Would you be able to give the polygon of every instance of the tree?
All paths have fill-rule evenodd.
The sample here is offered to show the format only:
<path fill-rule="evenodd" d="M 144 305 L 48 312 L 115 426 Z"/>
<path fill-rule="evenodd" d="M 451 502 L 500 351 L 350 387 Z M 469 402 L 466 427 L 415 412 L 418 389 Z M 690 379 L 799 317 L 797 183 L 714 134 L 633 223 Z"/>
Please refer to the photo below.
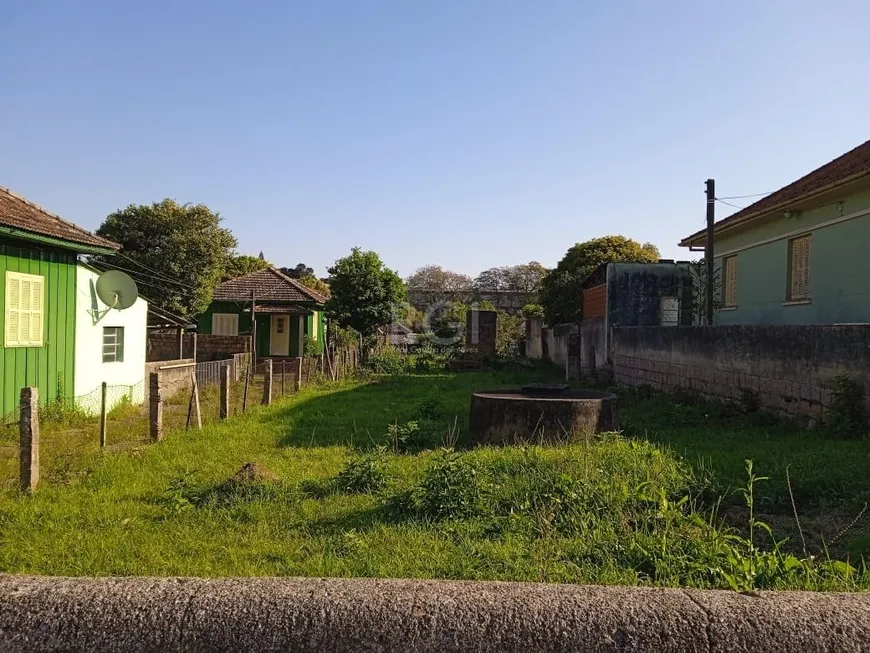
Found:
<path fill-rule="evenodd" d="M 331 292 L 329 284 L 325 281 L 313 275 L 308 275 L 298 279 L 302 284 L 327 298 L 330 296 Z"/>
<path fill-rule="evenodd" d="M 372 336 L 377 328 L 390 323 L 397 308 L 406 299 L 406 287 L 397 273 L 385 267 L 379 256 L 373 251 L 363 251 L 356 246 L 349 256 L 337 260 L 333 266 L 329 268 L 331 295 L 326 305 L 327 314 L 342 326 L 353 328 L 364 336 Z"/>
<path fill-rule="evenodd" d="M 535 260 L 526 264 L 490 268 L 480 273 L 474 280 L 474 289 L 480 294 L 509 292 L 521 294 L 525 302 L 531 302 L 536 300 L 540 291 L 542 281 L 547 273 L 547 269 Z"/>
<path fill-rule="evenodd" d="M 416 270 L 407 280 L 408 290 L 415 295 L 425 293 L 428 299 L 435 301 L 447 300 L 466 301 L 470 298 L 473 287 L 473 281 L 469 276 L 451 271 L 436 265 L 427 265 Z"/>
<path fill-rule="evenodd" d="M 288 277 L 296 279 L 300 279 L 314 276 L 314 269 L 303 263 L 298 263 L 294 268 L 284 267 L 280 268 L 280 271 Z"/>
<path fill-rule="evenodd" d="M 656 262 L 660 256 L 657 248 L 650 243 L 642 244 L 620 235 L 596 238 L 577 244 L 570 248 L 554 270 L 550 271 L 544 278 L 541 285 L 540 303 L 544 308 L 545 318 L 548 324 L 575 322 L 581 318 L 580 286 L 583 280 L 602 263 L 611 262 Z"/>
<path fill-rule="evenodd" d="M 193 316 L 205 310 L 210 303 L 213 291 L 220 280 L 237 241 L 230 231 L 220 226 L 221 217 L 203 204 L 179 204 L 174 200 L 168 198 L 150 205 L 132 205 L 108 215 L 97 231 L 98 235 L 116 242 L 122 246 L 121 253 L 132 261 L 125 261 L 125 267 L 141 271 L 143 289 L 150 301 L 163 309 L 186 316 Z"/>
<path fill-rule="evenodd" d="M 690 263 L 690 274 L 692 286 L 692 325 L 706 325 L 706 291 L 707 285 L 706 262 L 703 258 Z M 713 307 L 715 311 L 722 307 L 722 300 L 721 293 L 722 289 L 721 268 L 713 268 Z"/>
<path fill-rule="evenodd" d="M 222 281 L 239 277 L 266 269 L 271 265 L 262 258 L 248 255 L 231 255 L 226 262 L 221 278 Z"/>

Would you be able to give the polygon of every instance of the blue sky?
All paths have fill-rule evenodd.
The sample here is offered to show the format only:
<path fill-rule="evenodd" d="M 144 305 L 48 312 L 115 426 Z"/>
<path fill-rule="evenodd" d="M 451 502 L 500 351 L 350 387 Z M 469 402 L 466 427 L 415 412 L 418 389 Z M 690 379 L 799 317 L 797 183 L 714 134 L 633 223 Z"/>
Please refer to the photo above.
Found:
<path fill-rule="evenodd" d="M 281 266 L 305 261 L 319 272 L 356 245 L 376 251 L 404 276 L 430 262 L 473 275 L 484 268 L 534 260 L 553 266 L 572 243 L 614 232 L 657 244 L 665 257 L 688 257 L 675 242 L 704 225 L 704 179 L 714 176 L 721 197 L 773 190 L 870 138 L 870 51 L 867 46 L 870 3 L 863 1 L 564 0 L 362 0 L 290 2 L 0 0 L 0 61 L 2 65 L 0 183 L 88 228 L 95 229 L 107 214 L 130 203 L 148 203 L 167 197 L 207 205 L 221 213 L 245 253 L 259 253 Z M 719 204 L 717 218 L 734 210 Z"/>

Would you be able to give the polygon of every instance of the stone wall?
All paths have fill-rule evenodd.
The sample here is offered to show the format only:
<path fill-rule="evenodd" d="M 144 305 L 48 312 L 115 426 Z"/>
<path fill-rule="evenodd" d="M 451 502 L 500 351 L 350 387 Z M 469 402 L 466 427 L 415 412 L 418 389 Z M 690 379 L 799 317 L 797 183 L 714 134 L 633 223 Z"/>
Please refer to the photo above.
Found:
<path fill-rule="evenodd" d="M 145 367 L 144 400 L 144 406 L 148 406 L 150 395 L 150 373 L 157 372 L 161 375 L 162 396 L 167 399 L 180 391 L 191 387 L 191 378 L 194 372 L 194 360 L 190 358 L 173 360 L 146 362 Z"/>
<path fill-rule="evenodd" d="M 870 380 L 870 326 L 816 326 L 621 327 L 613 328 L 613 371 L 617 381 L 632 386 L 646 385 L 660 391 L 684 391 L 711 399 L 738 400 L 747 392 L 756 393 L 760 407 L 769 412 L 818 420 L 830 404 L 832 383 L 836 376 L 846 373 L 857 381 L 867 384 Z"/>
<path fill-rule="evenodd" d="M 591 374 L 607 364 L 607 350 L 606 321 L 604 317 L 584 318 L 579 326 L 580 336 L 580 366 L 582 374 L 587 375 Z"/>
<path fill-rule="evenodd" d="M 249 352 L 251 348 L 250 343 L 251 339 L 248 335 L 232 336 L 221 336 L 205 334 L 196 334 L 196 361 L 227 360 L 237 353 Z M 194 333 L 185 333 L 183 337 L 183 348 L 181 356 L 179 350 L 179 335 L 174 332 L 154 332 L 148 334 L 147 361 L 163 361 L 176 360 L 182 357 L 194 357 Z"/>
<path fill-rule="evenodd" d="M 567 323 L 557 325 L 547 329 L 548 352 L 550 361 L 564 368 L 567 364 L 569 349 L 569 337 L 573 334 L 578 333 L 578 327 L 574 324 Z"/>

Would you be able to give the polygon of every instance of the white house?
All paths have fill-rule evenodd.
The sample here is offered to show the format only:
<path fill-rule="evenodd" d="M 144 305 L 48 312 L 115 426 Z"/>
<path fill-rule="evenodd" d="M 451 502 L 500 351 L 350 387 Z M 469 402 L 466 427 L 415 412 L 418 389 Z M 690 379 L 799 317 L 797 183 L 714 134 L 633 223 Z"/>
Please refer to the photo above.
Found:
<path fill-rule="evenodd" d="M 123 310 L 111 309 L 98 298 L 96 291 L 96 283 L 100 272 L 80 262 L 76 267 L 74 381 L 74 391 L 77 405 L 89 413 L 99 413 L 101 404 L 101 383 L 107 382 L 107 404 L 108 410 L 126 400 L 138 405 L 144 401 L 148 302 L 139 296 L 131 307 Z"/>

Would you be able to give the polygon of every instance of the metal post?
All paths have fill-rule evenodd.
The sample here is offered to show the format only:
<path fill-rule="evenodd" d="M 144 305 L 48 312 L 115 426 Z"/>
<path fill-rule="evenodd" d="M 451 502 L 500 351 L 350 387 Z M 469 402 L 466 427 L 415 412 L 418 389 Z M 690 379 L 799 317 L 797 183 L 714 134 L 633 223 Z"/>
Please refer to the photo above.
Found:
<path fill-rule="evenodd" d="M 106 446 L 107 412 L 107 383 L 102 381 L 101 388 L 101 408 L 100 431 L 100 447 L 103 448 Z"/>
<path fill-rule="evenodd" d="M 706 182 L 706 216 L 707 228 L 705 254 L 706 282 L 706 321 L 707 325 L 713 325 L 714 287 L 714 269 L 714 233 L 715 211 L 715 179 L 708 179 Z"/>
<path fill-rule="evenodd" d="M 22 492 L 29 493 L 35 490 L 39 481 L 39 438 L 38 391 L 37 387 L 23 387 L 20 392 L 19 445 L 20 479 L 20 488 Z"/>

